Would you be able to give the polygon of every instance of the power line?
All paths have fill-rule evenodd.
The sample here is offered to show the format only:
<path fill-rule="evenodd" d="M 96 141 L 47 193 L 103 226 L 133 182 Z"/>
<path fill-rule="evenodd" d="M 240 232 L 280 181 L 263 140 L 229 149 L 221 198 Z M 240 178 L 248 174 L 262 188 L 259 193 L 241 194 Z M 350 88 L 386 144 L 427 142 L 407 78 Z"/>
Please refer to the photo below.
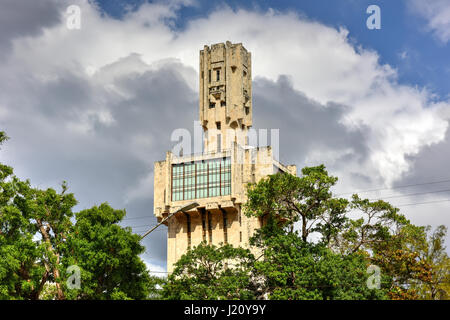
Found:
<path fill-rule="evenodd" d="M 426 202 L 414 203 L 407 204 L 395 205 L 395 207 L 409 206 L 425 204 L 434 203 L 446 202 L 450 201 L 450 199 L 446 199 L 444 200 L 430 201 Z"/>
<path fill-rule="evenodd" d="M 347 192 L 334 195 L 336 196 L 358 193 L 364 193 L 378 191 L 388 190 L 392 190 L 409 187 L 427 185 L 436 184 L 441 183 L 450 182 L 450 179 L 446 179 L 444 180 L 429 182 L 427 182 L 414 184 L 404 185 L 395 187 L 385 188 L 372 189 L 362 190 L 354 192 Z"/>
<path fill-rule="evenodd" d="M 142 219 L 147 218 L 153 218 L 153 217 L 149 215 L 150 216 L 145 216 L 135 217 L 121 219 L 123 220 L 121 221 L 130 220 Z"/>
<path fill-rule="evenodd" d="M 392 190 L 409 187 L 416 186 L 428 185 L 441 183 L 450 182 L 450 179 L 446 179 L 444 180 L 436 181 L 405 185 L 396 187 L 388 188 L 381 188 L 377 189 L 365 190 L 357 192 L 352 192 L 337 194 L 334 196 L 341 196 L 339 195 L 370 192 L 386 190 Z M 427 191 L 428 192 L 413 193 L 401 195 L 387 196 L 376 198 L 369 199 L 370 201 L 379 200 L 398 198 L 402 198 L 404 197 L 421 195 L 439 193 L 450 192 L 450 189 L 441 189 L 443 190 Z M 423 202 L 411 203 L 396 205 L 393 206 L 397 207 L 410 206 L 426 204 L 446 202 L 450 201 L 450 199 L 444 199 L 440 200 L 430 201 Z"/>
<path fill-rule="evenodd" d="M 137 233 L 142 232 L 143 232 L 149 228 L 145 228 L 147 229 L 137 230 L 132 230 L 135 232 L 139 232 Z M 162 229 L 160 230 L 154 232 L 167 232 L 167 231 Z"/>
<path fill-rule="evenodd" d="M 133 227 L 131 228 L 138 227 L 152 227 L 156 225 L 157 224 L 153 225 L 147 224 L 143 224 L 141 225 L 136 225 L 132 226 L 128 225 L 125 227 Z"/>
<path fill-rule="evenodd" d="M 446 192 L 450 192 L 450 189 L 442 189 L 444 190 L 440 190 L 424 192 L 408 194 L 401 195 L 391 196 L 376 198 L 368 199 L 372 201 L 373 200 L 385 199 L 398 198 L 412 196 L 428 194 L 439 193 Z"/>
<path fill-rule="evenodd" d="M 134 229 L 137 228 L 147 228 L 148 230 L 148 227 L 155 227 L 153 226 L 149 226 L 144 225 L 140 226 L 123 226 L 126 227 L 130 227 Z M 164 229 L 157 229 L 160 230 L 166 230 Z"/>

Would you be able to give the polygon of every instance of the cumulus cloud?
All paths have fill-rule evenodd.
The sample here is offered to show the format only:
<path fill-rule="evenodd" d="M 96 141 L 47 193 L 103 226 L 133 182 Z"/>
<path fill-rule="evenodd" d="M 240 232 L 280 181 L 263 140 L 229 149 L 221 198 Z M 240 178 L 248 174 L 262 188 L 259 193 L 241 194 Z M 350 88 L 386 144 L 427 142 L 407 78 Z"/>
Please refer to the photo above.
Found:
<path fill-rule="evenodd" d="M 370 126 L 373 130 L 368 142 L 372 152 L 370 161 L 375 169 L 374 173 L 389 184 L 410 168 L 404 156 L 416 153 L 422 146 L 438 142 L 443 139 L 448 124 L 435 114 L 428 91 L 398 84 L 396 80 L 396 71 L 389 66 L 380 64 L 376 52 L 353 46 L 348 40 L 348 32 L 344 29 L 337 30 L 299 17 L 293 13 L 234 11 L 226 7 L 214 11 L 206 18 L 189 21 L 185 30 L 177 31 L 170 28 L 170 20 L 176 17 L 173 10 L 161 10 L 162 4 L 144 4 L 138 11 L 128 14 L 124 21 L 100 17 L 97 11 L 87 4 L 83 5 L 82 16 L 82 31 L 73 32 L 60 25 L 55 31 L 33 41 L 28 39 L 17 43 L 16 58 L 23 64 L 33 63 L 49 67 L 77 65 L 72 67 L 88 68 L 91 73 L 132 53 L 139 53 L 145 63 L 150 64 L 171 57 L 196 70 L 198 63 L 198 50 L 205 44 L 229 39 L 236 42 L 243 42 L 253 54 L 254 75 L 276 80 L 280 74 L 290 75 L 294 88 L 305 93 L 309 97 L 323 104 L 331 102 L 351 107 L 344 120 L 347 126 Z M 189 74 L 184 76 L 192 88 L 197 89 L 197 78 Z M 295 37 L 281 37 L 288 29 Z M 415 125 L 415 119 L 420 119 L 421 125 Z M 34 53 L 32 57 L 26 54 L 31 49 Z"/>
<path fill-rule="evenodd" d="M 0 125 L 12 139 L 1 151 L 2 160 L 13 165 L 20 176 L 29 178 L 42 187 L 55 186 L 63 179 L 68 180 L 83 208 L 106 200 L 116 207 L 127 207 L 130 219 L 125 224 L 136 226 L 139 233 L 155 222 L 152 214 L 153 202 L 153 162 L 165 158 L 165 150 L 171 149 L 170 134 L 176 128 L 192 129 L 194 119 L 198 119 L 198 51 L 205 45 L 224 41 L 241 42 L 252 52 L 254 107 L 254 124 L 256 128 L 280 128 L 281 160 L 301 166 L 324 163 L 340 176 L 344 186 L 352 190 L 373 185 L 391 185 L 415 167 L 414 158 L 427 148 L 444 143 L 448 125 L 445 114 L 449 109 L 448 101 L 436 101 L 427 90 L 403 85 L 397 82 L 395 68 L 380 64 L 377 53 L 351 44 L 346 29 L 337 30 L 289 12 L 233 10 L 227 7 L 213 10 L 207 17 L 189 20 L 183 30 L 173 28 L 180 6 L 189 4 L 180 2 L 144 4 L 137 10 L 128 13 L 120 20 L 103 15 L 88 1 L 49 1 L 54 19 L 38 19 L 27 28 L 12 33 L 0 45 L 8 49 L 4 63 L 0 65 Z M 159 230 L 145 240 L 151 263 L 165 266 L 166 243 L 165 233 Z M 81 30 L 67 30 L 64 16 L 65 6 L 76 3 L 81 6 Z M 15 24 L 7 19 L 2 30 L 16 30 Z M 15 2 L 8 3 L 8 9 L 19 16 Z"/>
<path fill-rule="evenodd" d="M 357 128 L 348 127 L 343 123 L 345 117 L 350 110 L 348 106 L 331 103 L 324 105 L 307 97 L 304 93 L 293 88 L 292 82 L 287 76 L 281 75 L 276 82 L 265 78 L 256 78 L 253 83 L 253 102 L 256 107 L 254 115 L 255 129 L 280 128 L 280 160 L 285 163 L 296 163 L 299 168 L 308 165 L 316 165 L 324 162 L 336 174 L 350 175 L 362 169 L 369 159 L 369 150 L 367 144 L 371 129 L 363 124 Z"/>

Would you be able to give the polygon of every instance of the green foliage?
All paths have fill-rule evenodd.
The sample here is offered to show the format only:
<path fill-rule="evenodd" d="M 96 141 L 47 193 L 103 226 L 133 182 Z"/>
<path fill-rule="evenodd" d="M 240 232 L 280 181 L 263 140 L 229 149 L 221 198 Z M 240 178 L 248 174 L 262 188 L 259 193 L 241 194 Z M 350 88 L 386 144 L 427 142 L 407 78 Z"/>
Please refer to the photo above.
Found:
<path fill-rule="evenodd" d="M 94 207 L 90 209 L 81 211 L 76 214 L 76 223 L 66 241 L 64 250 L 66 258 L 63 263 L 64 267 L 75 265 L 80 266 L 83 285 L 78 289 L 68 290 L 68 297 L 72 299 L 146 299 L 149 293 L 149 283 L 150 279 L 144 263 L 138 256 L 145 250 L 140 243 L 140 236 L 132 233 L 130 228 L 123 228 L 116 224 L 125 216 L 125 210 L 115 210 L 105 203 L 98 207 Z"/>
<path fill-rule="evenodd" d="M 342 208 L 345 208 L 348 202 L 346 199 L 333 199 L 330 189 L 337 181 L 336 177 L 329 176 L 323 165 L 316 167 L 306 167 L 302 169 L 303 177 L 298 177 L 288 174 L 280 174 L 271 175 L 256 184 L 249 184 L 248 189 L 248 201 L 245 207 L 245 211 L 248 216 L 256 216 L 264 220 L 275 219 L 278 221 L 277 227 L 289 228 L 292 233 L 295 222 L 300 221 L 301 229 L 301 236 L 303 241 L 307 241 L 310 234 L 315 231 L 315 226 L 326 230 L 330 238 L 335 232 L 339 225 L 343 223 Z M 322 223 L 319 227 L 314 224 L 322 219 Z M 325 220 L 327 215 L 330 217 L 330 221 Z"/>
<path fill-rule="evenodd" d="M 430 300 L 443 299 L 447 300 L 450 299 L 450 259 L 446 253 L 444 244 L 447 231 L 447 229 L 444 225 L 439 226 L 432 232 L 431 227 L 429 226 L 421 228 L 421 237 L 415 237 L 410 240 L 410 244 L 421 260 L 425 261 L 430 266 L 426 281 L 413 282 L 412 287 L 419 297 L 423 299 L 432 299 Z"/>
<path fill-rule="evenodd" d="M 77 203 L 73 194 L 67 192 L 67 184 L 63 182 L 61 193 L 50 188 L 45 190 L 32 187 L 29 181 L 22 181 L 15 176 L 11 167 L 0 164 L 0 299 L 142 299 L 147 297 L 149 292 L 149 276 L 144 264 L 138 256 L 144 249 L 139 243 L 140 237 L 132 233 L 129 228 L 123 228 L 117 225 L 126 213 L 122 210 L 115 210 L 106 204 L 79 212 L 74 216 L 72 209 Z M 81 268 L 81 289 L 68 289 L 66 281 L 70 275 L 65 272 L 69 265 L 76 265 Z M 0 144 L 7 139 L 4 133 L 0 131 Z"/>
<path fill-rule="evenodd" d="M 174 271 L 169 277 L 168 281 L 163 290 L 162 295 L 165 299 L 182 299 L 186 300 L 197 299 L 207 300 L 224 299 L 254 299 L 254 289 L 252 286 L 252 266 L 255 259 L 249 250 L 241 248 L 235 248 L 230 245 L 226 245 L 218 247 L 202 243 L 185 254 L 184 254 L 176 264 Z"/>
<path fill-rule="evenodd" d="M 5 141 L 9 139 L 5 132 L 1 131 L 0 132 L 0 145 Z"/>
<path fill-rule="evenodd" d="M 350 300 L 373 299 L 387 299 L 386 290 L 370 289 L 366 286 L 367 276 L 366 271 L 368 264 L 364 256 L 360 254 L 341 255 L 333 252 L 322 244 L 316 244 L 305 242 L 295 233 L 280 234 L 266 239 L 263 259 L 255 263 L 255 270 L 264 276 L 263 291 L 269 294 L 270 299 L 290 299 L 294 300 L 317 299 L 341 299 Z"/>
<path fill-rule="evenodd" d="M 420 255 L 420 247 L 427 247 L 424 228 L 412 225 L 398 209 L 381 200 L 372 202 L 354 195 L 351 201 L 333 196 L 330 190 L 338 179 L 330 176 L 323 165 L 316 167 L 307 167 L 302 170 L 302 176 L 298 177 L 287 174 L 279 174 L 271 175 L 257 183 L 248 185 L 248 201 L 245 207 L 246 215 L 260 217 L 264 222 L 264 226 L 255 233 L 251 243 L 264 251 L 263 259 L 255 264 L 256 272 L 264 276 L 266 293 L 273 299 L 383 299 L 389 297 L 395 299 L 410 299 L 419 297 L 413 287 L 419 283 L 422 287 L 430 282 L 433 276 L 432 263 L 429 258 Z M 381 267 L 381 288 L 368 290 L 365 280 L 370 275 L 365 272 L 370 263 Z M 310 236 L 314 233 L 319 242 L 312 242 Z M 354 219 L 349 218 L 349 213 L 354 213 L 359 217 Z M 299 233 L 294 229 L 299 226 Z"/>
<path fill-rule="evenodd" d="M 167 283 L 167 279 L 166 277 L 162 277 L 154 276 L 150 275 L 149 282 L 150 293 L 148 298 L 151 300 L 161 300 L 164 298 L 163 295 L 163 288 Z"/>

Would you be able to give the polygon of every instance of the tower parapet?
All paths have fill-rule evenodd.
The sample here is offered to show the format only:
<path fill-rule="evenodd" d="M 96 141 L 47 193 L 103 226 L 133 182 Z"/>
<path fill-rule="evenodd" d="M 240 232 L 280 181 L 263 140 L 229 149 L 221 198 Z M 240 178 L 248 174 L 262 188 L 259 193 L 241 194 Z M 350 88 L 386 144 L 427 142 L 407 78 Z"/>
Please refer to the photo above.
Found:
<path fill-rule="evenodd" d="M 200 121 L 205 132 L 205 149 L 209 151 L 224 148 L 230 148 L 232 141 L 227 141 L 227 129 L 239 130 L 244 133 L 242 136 L 244 140 L 240 141 L 234 140 L 241 144 L 245 144 L 245 133 L 252 125 L 252 86 L 251 53 L 245 49 L 241 43 L 233 44 L 227 40 L 226 44 L 222 43 L 206 46 L 200 51 L 199 72 L 200 83 L 199 90 L 199 111 Z M 220 137 L 216 134 L 208 134 L 211 132 L 220 132 Z"/>

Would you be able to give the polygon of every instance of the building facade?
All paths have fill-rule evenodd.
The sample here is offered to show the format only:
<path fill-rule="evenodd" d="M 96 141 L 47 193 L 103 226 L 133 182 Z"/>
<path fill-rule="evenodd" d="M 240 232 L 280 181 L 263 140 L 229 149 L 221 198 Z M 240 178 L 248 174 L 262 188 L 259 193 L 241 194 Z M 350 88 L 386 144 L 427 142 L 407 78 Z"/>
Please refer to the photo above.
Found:
<path fill-rule="evenodd" d="M 251 53 L 246 50 L 241 43 L 235 44 L 227 42 L 204 47 L 200 52 L 199 79 L 199 116 L 204 135 L 203 142 L 203 152 L 199 154 L 176 155 L 168 151 L 165 160 L 154 163 L 154 213 L 159 222 L 175 211 L 194 201 L 198 203 L 198 207 L 187 212 L 180 212 L 168 220 L 167 265 L 168 272 L 173 272 L 173 265 L 189 248 L 194 247 L 203 241 L 217 245 L 230 243 L 234 246 L 248 247 L 250 239 L 255 229 L 262 226 L 257 218 L 249 218 L 243 212 L 242 207 L 246 200 L 246 184 L 256 182 L 268 175 L 281 171 L 296 174 L 296 165 L 285 166 L 275 159 L 271 146 L 254 147 L 248 146 L 248 132 L 252 125 L 252 111 Z"/>

